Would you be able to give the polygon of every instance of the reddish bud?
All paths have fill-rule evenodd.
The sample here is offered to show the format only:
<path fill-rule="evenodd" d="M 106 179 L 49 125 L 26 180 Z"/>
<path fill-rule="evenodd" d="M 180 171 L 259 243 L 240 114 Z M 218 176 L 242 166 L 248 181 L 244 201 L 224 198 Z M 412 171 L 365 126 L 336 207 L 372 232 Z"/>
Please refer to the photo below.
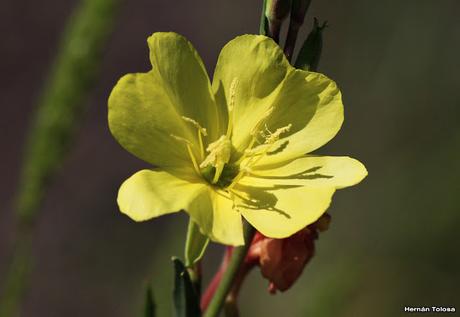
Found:
<path fill-rule="evenodd" d="M 247 264 L 252 264 L 259 265 L 261 270 L 262 275 L 270 281 L 269 291 L 275 294 L 277 290 L 284 291 L 290 288 L 300 276 L 304 268 L 313 256 L 315 251 L 314 241 L 318 238 L 318 231 L 322 231 L 326 230 L 330 221 L 330 216 L 325 214 L 315 223 L 287 238 L 283 239 L 275 239 L 266 237 L 259 233 L 256 233 L 250 248 L 246 261 Z"/>

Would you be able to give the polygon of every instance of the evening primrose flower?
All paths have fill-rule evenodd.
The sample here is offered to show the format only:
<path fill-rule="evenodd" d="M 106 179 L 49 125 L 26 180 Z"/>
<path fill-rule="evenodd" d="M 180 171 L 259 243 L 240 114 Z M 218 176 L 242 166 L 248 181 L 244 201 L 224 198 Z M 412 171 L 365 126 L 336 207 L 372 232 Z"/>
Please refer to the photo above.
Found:
<path fill-rule="evenodd" d="M 325 144 L 338 132 L 343 120 L 343 108 L 340 92 L 333 81 L 321 74 L 295 69 L 289 64 L 279 46 L 270 38 L 257 35 L 244 35 L 231 40 L 221 51 L 211 84 L 202 61 L 190 42 L 176 33 L 154 33 L 148 40 L 152 69 L 146 73 L 128 74 L 121 78 L 114 88 L 109 98 L 109 126 L 113 135 L 125 149 L 155 167 L 137 172 L 122 184 L 117 199 L 120 210 L 137 222 L 182 210 L 186 211 L 204 234 L 214 241 L 230 245 L 244 245 L 242 217 L 266 237 L 283 238 L 290 236 L 318 219 L 328 207 L 335 190 L 359 183 L 367 174 L 365 167 L 356 160 L 346 157 L 317 156 L 308 154 Z"/>

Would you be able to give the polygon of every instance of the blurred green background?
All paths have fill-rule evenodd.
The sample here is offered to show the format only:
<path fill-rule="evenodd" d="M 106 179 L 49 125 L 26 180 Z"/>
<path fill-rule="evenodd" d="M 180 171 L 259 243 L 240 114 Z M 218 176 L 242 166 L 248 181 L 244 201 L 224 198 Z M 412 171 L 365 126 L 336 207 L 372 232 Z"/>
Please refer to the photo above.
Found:
<path fill-rule="evenodd" d="M 404 316 L 404 306 L 453 306 L 460 310 L 460 233 L 460 78 L 456 72 L 460 70 L 460 2 L 456 0 L 352 1 L 313 1 L 301 36 L 306 35 L 314 17 L 329 21 L 330 26 L 325 32 L 320 71 L 337 81 L 343 92 L 346 111 L 344 126 L 336 138 L 318 152 L 322 154 L 351 155 L 365 163 L 370 175 L 361 185 L 336 193 L 331 209 L 332 225 L 317 243 L 317 254 L 295 286 L 285 293 L 272 296 L 267 293 L 267 282 L 254 270 L 240 296 L 242 316 L 384 317 Z M 98 78 L 85 99 L 88 107 L 72 148 L 48 191 L 34 231 L 33 246 L 35 264 L 21 317 L 83 316 L 134 316 L 140 312 L 145 284 L 152 281 L 160 316 L 169 316 L 171 309 L 169 294 L 172 280 L 171 255 L 182 255 L 186 216 L 174 215 L 144 223 L 135 223 L 118 212 L 115 199 L 118 187 L 124 179 L 147 165 L 123 150 L 110 135 L 107 126 L 107 97 L 118 78 L 125 73 L 146 71 L 149 67 L 146 37 L 156 31 L 177 31 L 192 41 L 211 73 L 221 47 L 234 36 L 245 33 L 257 33 L 261 1 L 198 0 L 194 1 L 133 0 L 124 2 L 103 56 Z M 0 8 L 0 102 L 2 106 L 0 142 L 2 150 L 0 157 L 1 180 L 0 185 L 0 287 L 5 282 L 4 275 L 15 232 L 12 206 L 28 127 L 39 94 L 56 53 L 62 29 L 78 1 L 43 0 L 39 2 L 1 1 Z M 213 246 L 205 259 L 205 279 L 209 279 L 220 260 L 221 247 Z"/>

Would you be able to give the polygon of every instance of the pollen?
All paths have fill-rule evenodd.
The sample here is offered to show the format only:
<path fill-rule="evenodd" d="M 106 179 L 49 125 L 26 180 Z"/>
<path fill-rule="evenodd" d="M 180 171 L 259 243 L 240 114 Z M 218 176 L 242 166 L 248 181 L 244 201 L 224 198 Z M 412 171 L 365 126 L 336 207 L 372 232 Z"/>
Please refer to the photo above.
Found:
<path fill-rule="evenodd" d="M 209 154 L 203 161 L 200 165 L 200 168 L 204 168 L 211 165 L 211 166 L 215 167 L 216 171 L 212 182 L 214 185 L 218 181 L 224 167 L 228 163 L 230 159 L 232 146 L 229 138 L 223 135 L 216 141 L 210 144 L 209 145 L 206 150 Z"/>
<path fill-rule="evenodd" d="M 261 125 L 265 122 L 267 122 L 268 119 L 273 112 L 275 108 L 274 106 L 270 107 L 265 111 L 260 119 L 254 127 L 251 132 L 252 137 L 256 137 L 259 132 L 260 134 L 260 129 Z"/>
<path fill-rule="evenodd" d="M 232 112 L 235 104 L 235 101 L 236 93 L 239 82 L 238 78 L 234 78 L 231 83 L 230 88 L 229 99 L 228 110 Z"/>
<path fill-rule="evenodd" d="M 234 118 L 233 119 L 234 113 L 234 109 L 237 90 L 237 89 L 239 82 L 238 78 L 235 77 L 232 81 L 230 87 L 229 95 L 228 112 L 229 120 L 227 128 L 226 137 L 230 138 L 232 134 Z"/>
<path fill-rule="evenodd" d="M 207 136 L 207 132 L 206 128 L 204 128 L 195 120 L 185 116 L 182 116 L 182 119 L 186 122 L 191 124 L 198 129 L 203 136 Z"/>
<path fill-rule="evenodd" d="M 184 121 L 193 125 L 197 130 L 197 137 L 199 142 L 200 152 L 200 159 L 202 160 L 204 157 L 204 149 L 203 136 L 207 136 L 207 130 L 204 128 L 195 120 L 185 116 L 181 116 Z"/>
<path fill-rule="evenodd" d="M 265 136 L 265 144 L 272 144 L 279 140 L 281 135 L 281 134 L 289 132 L 292 126 L 292 124 L 288 124 L 287 126 L 280 128 L 278 128 L 275 132 L 271 133 L 266 127 L 266 129 L 269 134 Z"/>
<path fill-rule="evenodd" d="M 210 144 L 209 145 L 206 150 L 209 154 L 205 159 L 200 165 L 201 169 L 210 165 L 215 167 L 220 164 L 225 164 L 229 161 L 231 153 L 231 143 L 229 139 L 225 136 L 221 136 L 218 140 Z"/>
<path fill-rule="evenodd" d="M 191 147 L 192 143 L 190 141 L 182 137 L 172 134 L 169 135 L 174 139 L 187 145 L 190 145 Z"/>

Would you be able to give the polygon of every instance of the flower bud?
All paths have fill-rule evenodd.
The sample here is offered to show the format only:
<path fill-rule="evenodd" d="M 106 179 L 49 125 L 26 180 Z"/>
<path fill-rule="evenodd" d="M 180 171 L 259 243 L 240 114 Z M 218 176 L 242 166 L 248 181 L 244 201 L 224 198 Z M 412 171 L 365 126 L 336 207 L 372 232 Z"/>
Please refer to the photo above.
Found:
<path fill-rule="evenodd" d="M 274 294 L 277 290 L 284 291 L 290 288 L 300 276 L 304 268 L 313 256 L 315 252 L 315 247 L 314 242 L 318 237 L 318 232 L 326 230 L 330 221 L 330 216 L 326 213 L 316 222 L 285 239 L 275 239 L 266 237 L 259 233 L 256 233 L 250 248 L 246 262 L 248 264 L 259 265 L 263 276 L 269 280 L 269 291 Z"/>
<path fill-rule="evenodd" d="M 283 20 L 288 16 L 290 11 L 291 5 L 291 0 L 267 0 L 265 11 L 265 15 L 268 21 L 269 36 L 273 38 L 277 44 L 279 41 L 279 36 Z"/>
<path fill-rule="evenodd" d="M 285 46 L 285 53 L 288 60 L 291 60 L 292 56 L 295 46 L 298 34 L 300 28 L 304 22 L 305 16 L 309 7 L 311 3 L 311 0 L 292 0 L 290 20 Z"/>

